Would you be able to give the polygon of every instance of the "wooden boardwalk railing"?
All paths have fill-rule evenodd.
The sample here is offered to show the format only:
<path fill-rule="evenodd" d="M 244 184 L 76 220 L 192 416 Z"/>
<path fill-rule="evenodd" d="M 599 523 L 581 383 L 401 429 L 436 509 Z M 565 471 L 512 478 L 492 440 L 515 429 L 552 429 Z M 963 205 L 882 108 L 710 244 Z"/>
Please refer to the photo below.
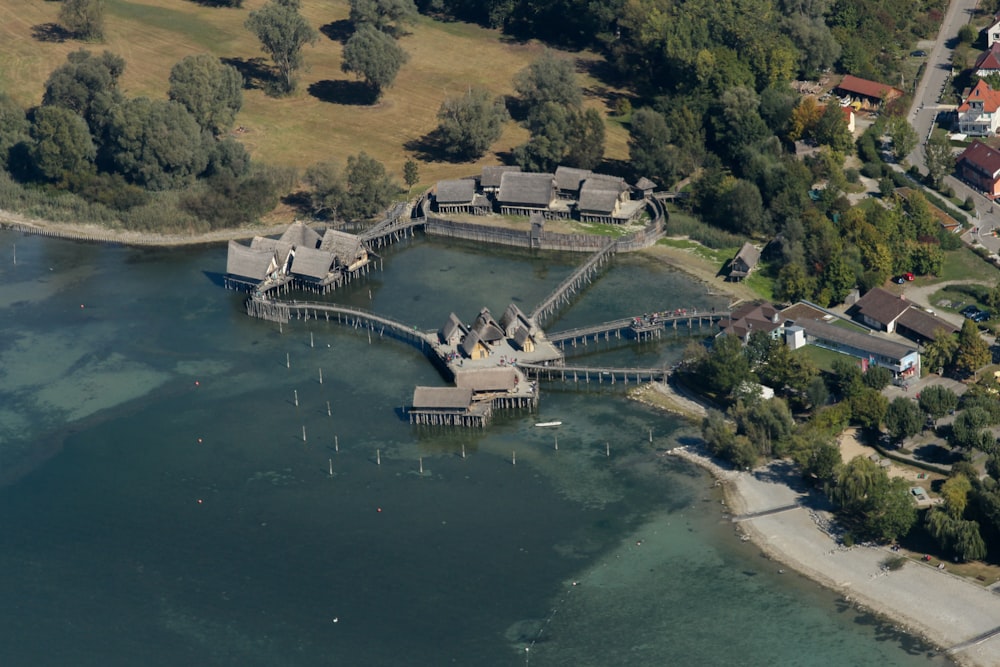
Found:
<path fill-rule="evenodd" d="M 547 340 L 562 347 L 571 344 L 575 346 L 579 343 L 586 345 L 588 340 L 598 341 L 602 336 L 606 340 L 610 340 L 612 336 L 619 339 L 624 332 L 635 338 L 642 339 L 650 335 L 658 335 L 668 328 L 678 328 L 683 325 L 691 332 L 707 327 L 711 328 L 716 322 L 729 317 L 729 313 L 717 313 L 705 312 L 701 313 L 672 311 L 666 310 L 652 318 L 646 317 L 624 318 L 584 327 L 557 332 L 546 333 Z"/>
<path fill-rule="evenodd" d="M 612 239 L 607 239 L 601 248 L 579 267 L 534 308 L 529 317 L 537 326 L 543 327 L 545 323 L 556 311 L 559 307 L 569 302 L 571 296 L 581 289 L 584 285 L 589 284 L 601 265 L 605 263 L 616 249 L 617 242 Z"/>
<path fill-rule="evenodd" d="M 670 370 L 666 368 L 631 368 L 609 367 L 557 366 L 537 364 L 527 364 L 518 362 L 517 367 L 528 377 L 539 380 L 609 384 L 614 385 L 620 382 L 626 386 L 631 382 L 637 384 L 642 382 L 663 381 L 669 376 Z"/>

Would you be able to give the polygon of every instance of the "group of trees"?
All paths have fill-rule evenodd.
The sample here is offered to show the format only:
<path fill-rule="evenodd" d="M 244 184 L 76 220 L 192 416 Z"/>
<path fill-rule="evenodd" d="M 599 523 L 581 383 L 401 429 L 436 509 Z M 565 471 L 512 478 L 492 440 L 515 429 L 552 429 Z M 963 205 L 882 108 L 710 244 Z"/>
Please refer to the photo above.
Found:
<path fill-rule="evenodd" d="M 844 524 L 855 539 L 894 541 L 909 533 L 918 517 L 906 482 L 890 479 L 883 468 L 862 457 L 843 464 L 833 438 L 851 423 L 876 434 L 885 431 L 897 444 L 921 432 L 928 422 L 959 411 L 952 424 L 942 428 L 953 446 L 962 451 L 982 450 L 991 458 L 987 467 L 992 477 L 981 479 L 962 461 L 953 466 L 953 477 L 943 488 L 944 505 L 927 513 L 922 524 L 943 550 L 962 559 L 982 558 L 1000 530 L 1000 447 L 990 429 L 1000 424 L 1000 403 L 996 401 L 997 383 L 992 377 L 979 380 L 961 399 L 949 388 L 935 384 L 923 390 L 916 400 L 901 396 L 889 401 L 882 392 L 893 376 L 887 369 L 872 365 L 865 371 L 853 360 L 846 358 L 835 361 L 831 372 L 823 374 L 805 357 L 794 353 L 764 332 L 754 331 L 745 342 L 733 335 L 717 336 L 709 349 L 694 343 L 686 349 L 680 372 L 681 380 L 713 397 L 718 403 L 730 406 L 725 413 L 713 409 L 703 421 L 702 434 L 708 450 L 743 469 L 774 458 L 793 458 L 808 477 L 837 503 Z M 766 401 L 760 398 L 759 382 L 774 388 L 778 397 Z"/>
<path fill-rule="evenodd" d="M 356 219 L 370 217 L 387 207 L 401 188 L 387 173 L 383 165 L 362 151 L 358 156 L 349 156 L 343 173 L 333 162 L 324 162 L 313 165 L 305 172 L 305 180 L 310 189 L 309 196 L 312 215 L 325 219 Z"/>
<path fill-rule="evenodd" d="M 406 53 L 399 45 L 397 39 L 405 33 L 404 26 L 415 22 L 418 10 L 412 0 L 350 0 L 350 20 L 354 27 L 354 32 L 344 46 L 342 70 L 351 73 L 364 80 L 376 100 L 380 98 L 384 90 L 391 87 L 401 67 L 409 59 Z"/>
<path fill-rule="evenodd" d="M 227 134 L 242 104 L 242 77 L 235 69 L 208 55 L 188 56 L 171 69 L 167 100 L 126 97 L 117 84 L 127 64 L 121 57 L 106 51 L 98 55 L 81 49 L 67 55 L 67 62 L 54 70 L 46 81 L 42 104 L 26 113 L 8 99 L 0 98 L 0 148 L 5 167 L 23 181 L 39 183 L 76 193 L 89 200 L 121 211 L 147 203 L 150 192 L 186 189 L 184 199 L 191 212 L 212 225 L 250 220 L 275 206 L 277 199 L 276 187 L 253 167 L 244 146 Z"/>

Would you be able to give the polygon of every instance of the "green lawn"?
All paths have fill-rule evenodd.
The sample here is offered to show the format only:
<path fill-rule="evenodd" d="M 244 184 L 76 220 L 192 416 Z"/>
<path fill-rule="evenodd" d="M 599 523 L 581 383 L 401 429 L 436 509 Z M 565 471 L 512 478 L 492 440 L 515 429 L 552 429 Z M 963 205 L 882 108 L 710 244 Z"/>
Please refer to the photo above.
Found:
<path fill-rule="evenodd" d="M 997 269 L 981 258 L 968 248 L 964 246 L 960 249 L 945 252 L 941 274 L 939 277 L 939 281 L 970 280 L 981 280 L 993 282 L 1000 278 Z"/>
<path fill-rule="evenodd" d="M 735 256 L 739 249 L 739 247 L 719 249 L 713 249 L 691 240 L 687 239 L 676 239 L 666 238 L 659 241 L 660 244 L 685 250 L 689 250 L 695 255 L 701 258 L 719 265 L 720 269 L 730 260 Z"/>
<path fill-rule="evenodd" d="M 834 361 L 854 358 L 847 355 L 813 345 L 807 345 L 793 352 L 793 354 L 803 355 L 812 360 L 821 371 L 832 372 Z"/>

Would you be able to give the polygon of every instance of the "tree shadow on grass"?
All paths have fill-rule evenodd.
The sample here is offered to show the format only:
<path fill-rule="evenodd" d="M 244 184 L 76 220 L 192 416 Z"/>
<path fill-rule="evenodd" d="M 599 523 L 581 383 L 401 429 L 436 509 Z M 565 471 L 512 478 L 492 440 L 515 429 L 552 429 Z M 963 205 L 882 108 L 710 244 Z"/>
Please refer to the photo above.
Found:
<path fill-rule="evenodd" d="M 353 23 L 346 19 L 341 19 L 324 25 L 319 28 L 320 32 L 332 41 L 344 44 L 352 36 L 355 31 Z"/>
<path fill-rule="evenodd" d="M 73 38 L 73 33 L 56 23 L 46 23 L 32 26 L 32 38 L 37 41 L 51 43 L 62 43 Z"/>
<path fill-rule="evenodd" d="M 346 105 L 369 106 L 374 104 L 378 101 L 377 92 L 364 83 L 359 81 L 333 80 L 322 80 L 310 84 L 308 90 L 309 94 L 321 101 L 330 103 Z"/>
<path fill-rule="evenodd" d="M 446 145 L 439 128 L 435 129 L 421 137 L 404 142 L 404 148 L 408 151 L 412 152 L 415 158 L 424 162 L 464 162 L 447 152 Z"/>
<path fill-rule="evenodd" d="M 245 59 L 237 57 L 231 58 L 221 58 L 222 62 L 237 69 L 244 79 L 244 89 L 266 89 L 272 85 L 275 77 L 273 68 L 266 63 L 263 57 L 257 57 Z"/>

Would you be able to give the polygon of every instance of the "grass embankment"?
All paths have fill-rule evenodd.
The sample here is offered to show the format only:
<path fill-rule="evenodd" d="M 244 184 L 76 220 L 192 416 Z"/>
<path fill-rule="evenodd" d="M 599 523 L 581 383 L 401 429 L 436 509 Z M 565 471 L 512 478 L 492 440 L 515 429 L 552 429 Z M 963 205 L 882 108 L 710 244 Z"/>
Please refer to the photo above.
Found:
<path fill-rule="evenodd" d="M 321 34 L 316 45 L 303 49 L 305 66 L 299 73 L 298 91 L 285 98 L 268 97 L 260 87 L 245 91 L 244 107 L 235 124 L 244 129 L 237 135 L 259 162 L 302 168 L 320 161 L 343 162 L 347 156 L 366 151 L 401 180 L 403 163 L 411 156 L 420 160 L 420 181 L 428 185 L 440 179 L 477 173 L 479 164 L 500 164 L 500 155 L 528 138 L 526 132 L 512 121 L 487 155 L 474 163 L 454 164 L 421 154 L 419 140 L 435 128 L 437 111 L 444 98 L 464 93 L 471 86 L 481 86 L 498 95 L 512 95 L 512 76 L 540 55 L 544 47 L 536 42 L 513 43 L 498 32 L 459 22 L 442 23 L 423 16 L 399 42 L 410 55 L 395 83 L 377 104 L 367 104 L 365 87 L 352 76 L 340 71 L 343 44 L 351 33 L 347 0 L 324 2 L 305 0 L 300 11 Z M 187 0 L 106 0 L 106 41 L 100 44 L 48 41 L 43 36 L 46 27 L 58 22 L 59 3 L 0 0 L 0 87 L 25 107 L 40 103 L 45 79 L 74 49 L 109 50 L 124 57 L 128 65 L 120 83 L 128 96 L 166 97 L 170 68 L 185 56 L 207 52 L 250 70 L 270 63 L 260 49 L 258 40 L 243 27 L 248 13 L 262 6 L 265 0 L 247 0 L 243 9 L 215 8 Z M 601 109 L 607 116 L 618 92 L 587 74 L 601 57 L 586 52 L 563 55 L 576 59 L 587 105 Z M 607 158 L 614 160 L 627 160 L 627 128 L 613 121 L 607 125 Z"/>

